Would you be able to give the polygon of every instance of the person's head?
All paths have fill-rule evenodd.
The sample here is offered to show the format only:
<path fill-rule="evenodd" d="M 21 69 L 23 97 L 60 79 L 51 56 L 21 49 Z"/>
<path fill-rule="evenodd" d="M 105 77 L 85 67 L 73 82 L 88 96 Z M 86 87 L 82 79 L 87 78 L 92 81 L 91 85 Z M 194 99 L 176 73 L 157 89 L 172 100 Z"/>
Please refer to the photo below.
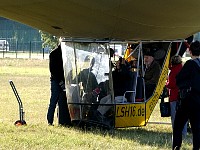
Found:
<path fill-rule="evenodd" d="M 150 51 L 150 49 L 144 52 L 144 62 L 146 66 L 150 66 L 151 64 L 154 60 L 154 53 Z"/>
<path fill-rule="evenodd" d="M 134 59 L 129 62 L 132 68 L 137 68 L 137 59 Z"/>
<path fill-rule="evenodd" d="M 171 65 L 175 65 L 180 64 L 182 63 L 182 59 L 180 55 L 175 55 L 171 57 L 171 62 L 170 60 L 171 64 Z"/>
<path fill-rule="evenodd" d="M 115 53 L 114 49 L 110 48 L 109 47 L 110 53 L 110 57 L 113 57 Z"/>
<path fill-rule="evenodd" d="M 119 59 L 116 63 L 116 69 L 120 69 L 121 68 L 122 60 L 124 58 L 120 57 L 119 58 Z"/>
<path fill-rule="evenodd" d="M 119 57 L 119 59 L 116 63 L 116 69 L 120 70 L 122 65 L 124 65 L 129 69 L 131 69 L 131 65 L 124 59 L 126 58 Z"/>
<path fill-rule="evenodd" d="M 196 42 L 192 42 L 190 46 L 189 50 L 192 56 L 200 56 L 200 42 L 198 41 L 194 41 Z"/>
<path fill-rule="evenodd" d="M 85 58 L 84 62 L 90 65 L 89 66 L 89 67 L 93 67 L 95 63 L 95 58 L 89 55 L 88 54 Z"/>

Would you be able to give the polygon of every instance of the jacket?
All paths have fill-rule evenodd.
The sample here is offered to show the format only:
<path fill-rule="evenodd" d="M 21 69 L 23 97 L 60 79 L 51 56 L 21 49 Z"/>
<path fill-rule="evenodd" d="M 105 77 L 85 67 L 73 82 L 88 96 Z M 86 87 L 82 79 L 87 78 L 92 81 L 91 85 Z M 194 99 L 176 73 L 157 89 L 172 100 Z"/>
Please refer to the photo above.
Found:
<path fill-rule="evenodd" d="M 176 83 L 176 75 L 180 72 L 182 68 L 182 64 L 176 64 L 178 65 L 174 65 L 168 69 L 172 70 L 171 71 L 168 78 L 166 85 L 167 89 L 168 87 L 169 95 L 169 100 L 170 102 L 175 101 L 179 100 L 178 99 L 178 95 L 179 89 Z"/>
<path fill-rule="evenodd" d="M 98 87 L 98 83 L 96 78 L 93 72 L 92 73 L 92 68 L 86 68 L 88 69 L 83 69 L 79 74 L 77 78 L 78 78 L 78 82 L 82 82 L 83 88 L 84 88 L 84 92 L 90 92 L 96 88 Z M 73 81 L 74 83 L 77 81 Z"/>
<path fill-rule="evenodd" d="M 159 64 L 154 60 L 150 66 L 150 67 L 146 69 L 144 78 L 145 80 L 145 84 L 154 84 L 156 85 L 159 79 L 161 69 Z"/>
<path fill-rule="evenodd" d="M 61 46 L 59 45 L 58 47 L 51 51 L 50 55 L 49 56 L 49 68 L 51 76 L 51 80 L 55 80 L 59 82 L 62 81 L 64 81 L 64 75 L 63 64 L 62 55 Z"/>
<path fill-rule="evenodd" d="M 200 60 L 196 59 L 193 60 L 188 60 L 183 67 L 183 68 L 177 76 L 176 78 L 177 84 L 180 89 L 182 89 L 186 88 L 186 89 L 191 87 L 193 91 L 194 90 L 198 92 L 200 92 Z"/>
<path fill-rule="evenodd" d="M 181 89 L 186 89 L 191 88 L 191 90 L 190 95 L 186 101 L 187 103 L 188 108 L 190 108 L 190 110 L 197 109 L 199 110 L 200 104 L 200 60 L 196 60 L 198 59 L 194 60 L 188 60 L 184 65 L 182 69 L 176 77 L 177 84 L 180 90 Z"/>
<path fill-rule="evenodd" d="M 131 84 L 130 86 L 131 82 L 130 82 L 132 78 L 131 77 L 132 73 L 131 75 L 131 71 L 129 71 L 128 67 L 123 64 L 121 65 L 121 69 L 116 69 L 112 72 L 113 82 L 114 95 L 115 97 L 118 96 L 123 96 L 126 91 L 130 91 L 131 89 L 130 90 Z"/>

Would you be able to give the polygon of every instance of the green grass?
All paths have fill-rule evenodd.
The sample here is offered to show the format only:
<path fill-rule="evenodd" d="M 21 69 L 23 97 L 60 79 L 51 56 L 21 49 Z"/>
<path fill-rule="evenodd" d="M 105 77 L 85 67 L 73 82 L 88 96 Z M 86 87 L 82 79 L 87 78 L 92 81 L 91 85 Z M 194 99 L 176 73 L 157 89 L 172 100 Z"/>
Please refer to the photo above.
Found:
<path fill-rule="evenodd" d="M 49 77 L 48 60 L 30 59 L 7 59 L 0 59 L 0 103 L 1 101 L 0 110 L 0 149 L 32 149 L 37 150 L 46 149 L 44 150 L 55 149 L 59 150 L 68 149 L 76 149 L 107 150 L 115 149 L 119 150 L 123 149 L 138 150 L 161 150 L 159 149 L 167 150 L 171 150 L 171 125 L 155 124 L 147 124 L 147 126 L 138 128 L 135 127 L 122 129 L 117 129 L 111 132 L 104 132 L 96 130 L 90 131 L 86 131 L 74 128 L 67 128 L 58 126 L 56 114 L 55 115 L 55 126 L 47 126 L 46 116 L 50 95 L 50 86 Z M 8 80 L 13 80 L 24 106 L 25 115 L 25 119 L 27 123 L 27 126 L 22 126 L 18 127 L 14 126 L 14 122 L 19 119 L 19 110 L 17 101 L 9 84 Z M 149 121 L 170 122 L 170 118 L 160 118 L 159 105 L 158 103 Z M 183 150 L 192 149 L 191 140 L 191 135 L 188 135 L 183 144 Z"/>

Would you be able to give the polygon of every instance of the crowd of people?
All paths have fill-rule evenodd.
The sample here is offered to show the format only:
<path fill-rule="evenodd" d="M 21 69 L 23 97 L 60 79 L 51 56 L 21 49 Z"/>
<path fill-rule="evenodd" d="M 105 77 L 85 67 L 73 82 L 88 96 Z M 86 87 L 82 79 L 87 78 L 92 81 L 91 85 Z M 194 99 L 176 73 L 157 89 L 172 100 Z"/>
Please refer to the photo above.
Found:
<path fill-rule="evenodd" d="M 133 91 L 134 89 L 135 80 L 137 80 L 136 74 L 132 71 L 132 67 L 138 67 L 132 64 L 125 60 L 125 58 L 119 57 L 114 66 L 113 62 L 111 68 L 112 66 L 113 70 L 112 73 L 113 89 L 114 95 L 111 96 L 111 91 L 107 91 L 104 95 L 100 97 L 101 99 L 99 100 L 100 104 L 104 103 L 105 104 L 109 104 L 113 103 L 112 96 L 113 96 L 117 103 L 122 102 L 127 102 L 127 101 L 131 102 L 131 100 L 133 93 L 124 93 L 127 91 Z M 65 83 L 63 67 L 61 47 L 60 45 L 50 53 L 50 60 L 49 65 L 51 76 L 51 95 L 50 102 L 47 115 L 48 124 L 53 126 L 53 121 L 56 105 L 62 102 L 65 96 Z M 103 89 L 100 90 L 97 80 L 95 76 L 92 72 L 93 67 L 95 63 L 95 58 L 88 55 L 85 58 L 84 63 L 88 65 L 88 67 L 84 68 L 77 76 L 76 78 L 72 79 L 72 83 L 78 82 L 82 90 L 81 96 L 84 102 L 89 102 L 89 103 L 93 102 L 92 99 L 97 98 L 94 95 L 94 91 L 98 93 L 95 94 L 100 94 L 100 91 L 103 91 Z M 154 59 L 153 53 L 150 48 L 144 55 L 145 71 L 145 75 L 144 77 L 146 85 L 141 87 L 146 87 L 146 98 L 149 98 L 152 94 L 158 80 L 160 71 L 160 67 L 158 63 Z M 97 110 L 102 115 L 104 115 L 110 107 L 106 106 L 101 106 L 101 104 Z M 110 60 L 114 55 L 114 50 L 110 47 Z M 140 97 L 144 98 L 143 88 L 142 90 L 143 95 Z M 139 83 L 142 84 L 144 83 Z M 69 121 L 69 116 L 68 119 Z"/>
<path fill-rule="evenodd" d="M 200 110 L 199 112 L 200 104 L 200 87 L 199 89 L 200 81 L 200 42 L 196 41 L 191 43 L 189 50 L 192 59 L 187 61 L 183 67 L 181 57 L 178 55 L 172 56 L 170 60 L 170 65 L 169 67 L 170 73 L 167 80 L 166 86 L 169 92 L 169 98 L 171 110 L 171 118 L 173 133 L 173 140 L 172 149 L 176 150 L 180 149 L 182 142 L 182 137 L 186 137 L 187 133 L 187 125 L 190 121 L 193 138 L 193 149 L 196 150 L 200 149 Z M 101 120 L 105 118 L 104 116 L 111 107 L 111 105 L 100 105 L 103 104 L 109 104 L 126 102 L 131 101 L 131 94 L 125 95 L 126 91 L 133 91 L 133 86 L 134 74 L 131 68 L 132 64 L 128 62 L 122 57 L 117 60 L 116 65 L 112 64 L 113 69 L 112 74 L 113 90 L 113 94 L 109 91 L 105 92 L 99 101 L 99 105 L 94 114 L 97 118 L 97 120 Z M 66 101 L 66 97 L 64 93 L 65 89 L 65 83 L 62 60 L 61 49 L 60 46 L 50 53 L 51 91 L 51 95 L 50 102 L 47 115 L 48 124 L 53 125 L 54 114 L 57 103 L 61 102 Z M 145 93 L 146 99 L 150 98 L 154 91 L 159 78 L 161 69 L 160 65 L 154 58 L 154 53 L 149 47 L 144 53 L 144 64 L 145 72 L 143 77 L 145 84 Z M 84 100 L 84 94 L 89 93 L 96 95 L 100 94 L 103 89 L 101 89 L 92 71 L 92 67 L 94 66 L 95 60 L 93 57 L 86 56 L 85 62 L 89 62 L 89 67 L 81 71 L 76 79 L 78 79 L 78 82 L 82 83 L 83 91 L 82 97 Z M 60 121 L 60 124 L 71 125 L 69 113 L 64 117 L 68 119 L 64 122 Z M 112 48 L 110 53 L 113 54 Z M 86 99 L 90 99 L 87 96 Z"/>

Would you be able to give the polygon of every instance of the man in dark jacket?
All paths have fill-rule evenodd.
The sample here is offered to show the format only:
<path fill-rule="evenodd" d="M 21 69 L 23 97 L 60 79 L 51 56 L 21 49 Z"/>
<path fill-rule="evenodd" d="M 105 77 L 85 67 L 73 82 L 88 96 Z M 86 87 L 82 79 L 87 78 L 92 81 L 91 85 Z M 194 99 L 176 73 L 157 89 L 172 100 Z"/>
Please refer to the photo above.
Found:
<path fill-rule="evenodd" d="M 77 77 L 78 81 L 78 83 L 82 82 L 83 89 L 85 93 L 90 92 L 92 92 L 96 87 L 97 89 L 98 84 L 97 80 L 93 72 L 91 71 L 93 71 L 93 67 L 95 63 L 95 58 L 91 56 L 90 57 L 89 55 L 85 57 L 84 63 L 86 66 L 89 65 L 88 67 L 83 69 L 78 75 Z"/>
<path fill-rule="evenodd" d="M 154 54 L 149 48 L 146 52 L 145 50 L 144 56 L 145 70 L 144 81 L 145 79 L 145 89 L 146 99 L 148 99 L 151 95 L 152 97 L 152 95 L 157 83 L 158 83 L 159 78 L 161 69 L 159 63 L 157 63 L 154 59 Z"/>
<path fill-rule="evenodd" d="M 59 45 L 58 47 L 51 51 L 49 58 L 49 68 L 51 75 L 50 79 L 51 85 L 51 95 L 50 102 L 47 115 L 47 120 L 49 125 L 53 125 L 53 124 L 55 109 L 58 102 L 59 108 L 59 124 L 64 125 L 70 125 L 71 123 L 71 122 L 67 105 L 67 101 L 65 91 L 65 86 L 64 73 L 63 66 L 62 55 L 61 46 Z"/>
<path fill-rule="evenodd" d="M 172 149 L 177 150 L 179 150 L 181 146 L 182 142 L 182 131 L 185 124 L 188 120 L 189 119 L 191 126 L 193 137 L 193 150 L 199 150 L 200 148 L 200 87 L 199 89 L 200 81 L 200 42 L 198 41 L 194 41 L 190 46 L 190 54 L 192 59 L 187 61 L 180 72 L 176 77 L 176 82 L 180 90 L 180 103 L 177 110 L 174 123 L 173 134 L 173 145 Z"/>

